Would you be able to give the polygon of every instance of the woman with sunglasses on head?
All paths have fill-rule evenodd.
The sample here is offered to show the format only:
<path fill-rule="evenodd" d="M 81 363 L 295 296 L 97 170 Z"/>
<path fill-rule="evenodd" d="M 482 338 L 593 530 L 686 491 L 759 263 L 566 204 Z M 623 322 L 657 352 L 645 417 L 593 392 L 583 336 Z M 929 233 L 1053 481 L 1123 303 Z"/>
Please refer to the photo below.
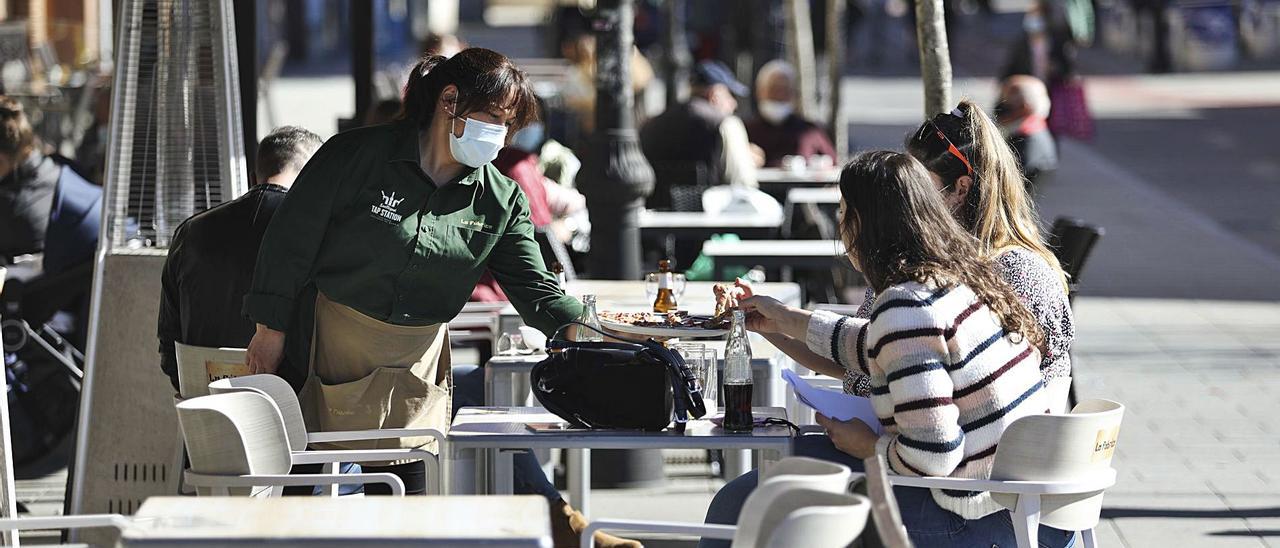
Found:
<path fill-rule="evenodd" d="M 470 48 L 449 57 L 426 55 L 414 67 L 403 92 L 403 108 L 394 123 L 347 131 L 329 139 L 308 162 L 266 231 L 244 310 L 258 325 L 248 349 L 248 363 L 254 373 L 278 373 L 301 388 L 301 402 L 311 431 L 426 427 L 448 432 L 452 391 L 450 349 L 446 323 L 460 312 L 484 271 L 491 272 L 526 323 L 550 335 L 582 313 L 581 303 L 565 295 L 545 265 L 533 234 L 529 203 L 519 187 L 491 164 L 510 136 L 537 117 L 536 101 L 529 78 L 505 56 L 487 49 Z M 529 452 L 515 457 L 516 492 L 544 495 L 552 504 L 552 529 L 558 546 L 576 546 L 586 520 L 565 504 Z M 365 472 L 391 472 L 402 478 L 410 494 L 426 491 L 422 461 L 365 466 Z M 417 447 L 438 448 L 429 438 L 394 438 L 385 440 L 333 444 L 338 449 Z M 598 535 L 604 546 L 640 546 L 634 542 Z"/>
<path fill-rule="evenodd" d="M 1035 209 L 1017 160 L 998 128 L 974 102 L 964 100 L 952 112 L 940 114 L 925 122 L 906 142 L 907 151 L 924 165 L 949 210 L 964 229 L 977 238 L 979 252 L 991 262 L 1002 279 L 1011 286 L 1024 306 L 1029 309 L 1046 338 L 1046 346 L 1040 366 L 1045 381 L 1072 375 L 1069 351 L 1074 338 L 1073 317 L 1068 297 L 1066 276 L 1055 256 L 1044 242 Z M 854 368 L 844 374 L 846 392 L 862 396 L 870 395 L 869 379 Z M 869 287 L 863 304 L 853 317 L 866 318 L 878 298 Z M 860 323 L 850 322 L 842 327 L 841 338 L 856 339 Z"/>
<path fill-rule="evenodd" d="M 748 313 L 748 328 L 762 334 L 794 359 L 806 364 L 824 362 L 823 372 L 838 368 L 857 369 L 869 378 L 872 403 L 883 429 L 881 436 L 857 419 L 846 422 L 817 417 L 828 434 L 797 437 L 793 453 L 830 460 L 861 470 L 862 460 L 882 452 L 894 474 L 989 479 L 997 445 L 1005 428 L 1020 417 L 1047 412 L 1048 404 L 1038 366 L 1044 337 L 1030 313 L 990 267 L 976 242 L 952 217 L 923 165 L 907 154 L 873 151 L 848 164 L 841 175 L 840 236 L 852 264 L 859 269 L 879 296 L 865 321 L 789 307 L 770 297 L 753 294 L 746 284 L 722 295 Z M 912 542 L 919 546 L 1014 546 L 1016 534 L 1008 513 L 985 493 L 894 487 L 900 511 Z M 756 471 L 731 481 L 716 495 L 706 516 L 709 523 L 735 523 L 743 501 L 759 480 Z M 1041 546 L 1068 546 L 1074 534 L 1041 525 L 1039 536 Z M 840 337 L 842 325 L 861 323 L 860 336 L 852 340 Z M 704 539 L 702 546 L 721 545 Z"/>

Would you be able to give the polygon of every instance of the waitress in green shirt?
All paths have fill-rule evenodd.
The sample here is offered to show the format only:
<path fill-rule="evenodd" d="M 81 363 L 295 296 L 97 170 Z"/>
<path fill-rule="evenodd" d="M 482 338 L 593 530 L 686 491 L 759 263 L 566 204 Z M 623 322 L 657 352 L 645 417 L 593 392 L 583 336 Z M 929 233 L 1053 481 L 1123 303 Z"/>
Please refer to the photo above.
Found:
<path fill-rule="evenodd" d="M 535 96 L 526 75 L 502 54 L 474 47 L 449 58 L 428 55 L 414 67 L 404 91 L 404 107 L 396 123 L 347 131 L 330 138 L 306 165 L 266 232 L 244 310 L 258 328 L 248 348 L 249 367 L 256 373 L 275 373 L 288 358 L 283 376 L 303 385 L 301 398 L 309 429 L 321 431 L 425 426 L 448 431 L 451 384 L 447 323 L 460 312 L 484 270 L 491 271 L 527 324 L 549 334 L 580 315 L 581 303 L 565 295 L 543 263 L 523 191 L 490 164 L 511 135 L 537 117 Z M 517 488 L 551 498 L 557 536 L 567 541 L 585 522 L 561 501 L 530 455 L 531 466 L 517 466 Z M 412 493 L 425 491 L 421 461 L 364 469 L 397 473 Z M 429 440 L 407 438 L 343 444 L 343 448 L 415 447 Z"/>

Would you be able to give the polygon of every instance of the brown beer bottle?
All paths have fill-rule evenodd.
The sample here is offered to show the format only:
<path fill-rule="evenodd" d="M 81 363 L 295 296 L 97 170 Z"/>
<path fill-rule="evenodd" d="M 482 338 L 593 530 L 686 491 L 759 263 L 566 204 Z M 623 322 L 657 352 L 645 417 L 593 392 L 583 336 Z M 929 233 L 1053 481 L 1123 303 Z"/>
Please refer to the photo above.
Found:
<path fill-rule="evenodd" d="M 679 308 L 674 289 L 675 284 L 670 262 L 668 259 L 659 260 L 658 281 L 659 285 L 653 307 L 654 312 L 661 313 L 674 312 Z"/>

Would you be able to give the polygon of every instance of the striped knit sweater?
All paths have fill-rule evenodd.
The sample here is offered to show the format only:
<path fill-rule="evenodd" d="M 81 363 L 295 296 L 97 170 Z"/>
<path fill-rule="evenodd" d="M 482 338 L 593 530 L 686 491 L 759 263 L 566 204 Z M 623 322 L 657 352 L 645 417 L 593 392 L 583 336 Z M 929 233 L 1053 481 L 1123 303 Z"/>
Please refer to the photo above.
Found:
<path fill-rule="evenodd" d="M 891 469 L 897 474 L 915 476 L 941 476 L 989 479 L 998 441 L 1007 426 L 1021 416 L 1047 412 L 1048 402 L 1042 391 L 1039 352 L 1020 337 L 1007 336 L 996 317 L 966 285 L 941 288 L 911 282 L 890 287 L 881 294 L 868 319 L 856 319 L 828 312 L 815 312 L 808 327 L 807 342 L 811 350 L 847 368 L 858 368 L 870 376 L 872 405 L 885 429 L 876 449 L 886 454 Z M 1002 509 L 985 493 L 932 490 L 938 505 L 967 519 L 977 519 Z M 853 357 L 854 364 L 843 363 Z"/>

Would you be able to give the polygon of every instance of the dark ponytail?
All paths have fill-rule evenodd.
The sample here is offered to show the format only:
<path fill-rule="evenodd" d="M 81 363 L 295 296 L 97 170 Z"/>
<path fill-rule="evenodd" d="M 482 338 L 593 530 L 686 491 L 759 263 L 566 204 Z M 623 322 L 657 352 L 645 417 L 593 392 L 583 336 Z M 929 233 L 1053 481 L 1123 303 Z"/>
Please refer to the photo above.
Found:
<path fill-rule="evenodd" d="M 453 111 L 456 117 L 498 106 L 513 110 L 513 115 L 509 135 L 533 122 L 538 116 L 537 99 L 527 75 L 506 57 L 494 51 L 482 48 L 469 48 L 451 57 L 429 54 L 422 57 L 411 70 L 402 95 L 403 106 L 396 119 L 414 121 L 422 128 L 429 128 L 442 91 L 450 85 L 457 86 L 458 96 Z"/>

